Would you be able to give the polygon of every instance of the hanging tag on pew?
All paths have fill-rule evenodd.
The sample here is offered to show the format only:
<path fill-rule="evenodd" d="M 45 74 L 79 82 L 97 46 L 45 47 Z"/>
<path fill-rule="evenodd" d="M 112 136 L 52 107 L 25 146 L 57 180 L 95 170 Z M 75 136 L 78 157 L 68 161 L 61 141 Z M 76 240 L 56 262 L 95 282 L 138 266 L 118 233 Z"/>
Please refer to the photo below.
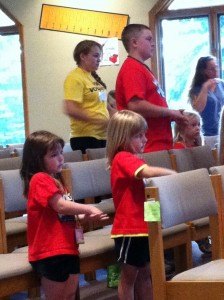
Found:
<path fill-rule="evenodd" d="M 160 208 L 160 202 L 155 200 L 154 198 L 150 198 L 149 201 L 144 202 L 144 221 L 149 222 L 157 222 L 161 221 Z"/>
<path fill-rule="evenodd" d="M 76 217 L 75 234 L 75 239 L 77 244 L 83 244 L 85 243 L 84 239 L 84 235 L 83 228 L 78 217 L 78 215 L 74 216 Z"/>

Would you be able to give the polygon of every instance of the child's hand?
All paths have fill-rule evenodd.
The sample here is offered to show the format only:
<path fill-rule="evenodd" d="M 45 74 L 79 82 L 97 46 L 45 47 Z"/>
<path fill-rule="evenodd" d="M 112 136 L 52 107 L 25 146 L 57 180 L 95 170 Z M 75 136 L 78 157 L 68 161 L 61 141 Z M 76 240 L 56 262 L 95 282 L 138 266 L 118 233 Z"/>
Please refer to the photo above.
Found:
<path fill-rule="evenodd" d="M 104 220 L 108 220 L 109 218 L 110 217 L 106 214 L 102 213 L 100 214 L 95 214 L 87 215 L 86 217 L 93 221 L 95 220 L 99 220 L 103 221 Z"/>
<path fill-rule="evenodd" d="M 88 213 L 85 217 L 92 220 L 105 220 L 109 219 L 108 215 L 104 213 L 100 210 L 94 206 L 90 205 L 89 208 L 90 206 L 90 210 L 89 215 Z"/>
<path fill-rule="evenodd" d="M 169 174 L 167 175 L 172 175 L 177 174 L 177 172 L 173 170 L 169 169 L 168 168 L 169 171 L 168 172 Z"/>

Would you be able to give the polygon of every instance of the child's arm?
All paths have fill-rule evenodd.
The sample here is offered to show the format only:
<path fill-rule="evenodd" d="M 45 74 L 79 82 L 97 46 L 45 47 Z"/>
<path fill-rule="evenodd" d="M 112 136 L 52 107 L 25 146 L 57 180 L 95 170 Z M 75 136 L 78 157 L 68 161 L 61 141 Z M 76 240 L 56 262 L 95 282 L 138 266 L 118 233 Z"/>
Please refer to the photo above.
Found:
<path fill-rule="evenodd" d="M 147 165 L 143 165 L 145 166 L 137 173 L 137 178 L 145 178 L 161 176 L 168 175 L 176 174 L 176 171 L 169 169 L 165 168 L 157 167 Z"/>
<path fill-rule="evenodd" d="M 56 194 L 49 200 L 49 204 L 51 208 L 55 210 L 57 213 L 65 215 L 75 215 L 82 214 L 87 215 L 87 217 L 92 219 L 103 220 L 108 219 L 108 218 L 107 214 L 105 214 L 97 208 L 91 205 L 80 204 L 72 201 L 64 200 L 62 196 L 60 194 Z"/>

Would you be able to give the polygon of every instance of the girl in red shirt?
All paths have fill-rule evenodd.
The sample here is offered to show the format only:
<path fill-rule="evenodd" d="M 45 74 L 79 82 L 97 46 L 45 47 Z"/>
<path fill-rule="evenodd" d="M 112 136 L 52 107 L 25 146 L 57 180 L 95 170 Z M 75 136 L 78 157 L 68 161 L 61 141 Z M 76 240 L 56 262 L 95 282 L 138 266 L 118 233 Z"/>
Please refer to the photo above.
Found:
<path fill-rule="evenodd" d="M 175 132 L 174 143 L 173 149 L 181 149 L 194 147 L 203 145 L 202 144 L 201 133 L 201 120 L 200 116 L 197 112 L 191 111 L 193 112 L 183 111 L 183 115 L 187 117 L 188 123 L 184 124 L 181 124 L 175 123 L 174 132 Z"/>
<path fill-rule="evenodd" d="M 182 149 L 195 147 L 200 146 L 202 145 L 201 132 L 201 118 L 199 114 L 195 111 L 190 112 L 188 111 L 184 111 L 183 114 L 187 117 L 188 121 L 188 123 L 184 125 L 176 123 L 174 129 L 175 133 L 174 144 L 173 148 L 176 149 Z M 209 254 L 211 254 L 211 245 L 210 240 L 209 238 L 205 238 L 200 240 L 196 241 L 200 250 L 204 253 Z"/>
<path fill-rule="evenodd" d="M 79 214 L 83 214 L 88 218 L 98 219 L 98 220 L 107 218 L 107 216 L 93 206 L 76 203 L 72 201 L 64 186 L 60 174 L 64 162 L 63 153 L 64 141 L 59 137 L 47 131 L 38 131 L 31 134 L 26 140 L 24 145 L 21 171 L 21 176 L 24 182 L 24 195 L 28 200 L 27 204 L 28 220 L 28 252 L 29 260 L 34 270 L 41 276 L 41 283 L 47 300 L 52 300 L 61 299 L 74 300 L 78 284 L 79 263 L 78 248 L 75 235 L 75 215 Z"/>
<path fill-rule="evenodd" d="M 144 160 L 138 157 L 138 154 L 143 153 L 145 145 L 147 140 L 145 136 L 147 128 L 147 124 L 144 118 L 140 115 L 132 111 L 122 110 L 113 115 L 108 125 L 107 144 L 106 148 L 108 160 L 111 170 L 111 183 L 113 199 L 115 207 L 115 215 L 111 235 L 115 242 L 115 247 L 118 257 L 118 261 L 121 265 L 121 276 L 118 288 L 119 300 L 134 299 L 145 299 L 146 294 L 148 299 L 152 299 L 152 293 L 150 276 L 149 261 L 148 229 L 147 224 L 144 220 L 144 203 L 145 199 L 143 178 L 172 174 L 176 172 L 171 170 L 147 165 Z"/>

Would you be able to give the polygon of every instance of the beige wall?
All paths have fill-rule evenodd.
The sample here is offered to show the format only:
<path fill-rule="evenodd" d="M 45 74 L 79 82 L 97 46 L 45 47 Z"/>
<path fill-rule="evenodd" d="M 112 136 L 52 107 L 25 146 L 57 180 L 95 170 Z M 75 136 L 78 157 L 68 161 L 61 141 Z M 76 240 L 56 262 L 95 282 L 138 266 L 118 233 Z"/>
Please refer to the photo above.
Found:
<path fill-rule="evenodd" d="M 94 37 L 53 31 L 39 30 L 39 23 L 42 4 L 48 4 L 109 12 L 128 14 L 130 17 L 130 23 L 142 23 L 148 25 L 148 12 L 157 0 L 56 0 L 0 0 L 0 3 L 23 25 L 24 35 L 25 57 L 25 62 L 27 82 L 28 106 L 29 116 L 30 132 L 40 129 L 45 129 L 54 132 L 61 136 L 67 141 L 69 140 L 69 121 L 62 111 L 63 87 L 63 83 L 67 73 L 75 66 L 72 56 L 73 49 L 77 43 L 83 39 L 98 39 Z M 121 41 L 119 41 L 120 66 L 101 67 L 98 72 L 107 85 L 109 90 L 114 88 L 116 77 L 121 64 L 126 57 L 126 53 L 122 45 Z"/>

